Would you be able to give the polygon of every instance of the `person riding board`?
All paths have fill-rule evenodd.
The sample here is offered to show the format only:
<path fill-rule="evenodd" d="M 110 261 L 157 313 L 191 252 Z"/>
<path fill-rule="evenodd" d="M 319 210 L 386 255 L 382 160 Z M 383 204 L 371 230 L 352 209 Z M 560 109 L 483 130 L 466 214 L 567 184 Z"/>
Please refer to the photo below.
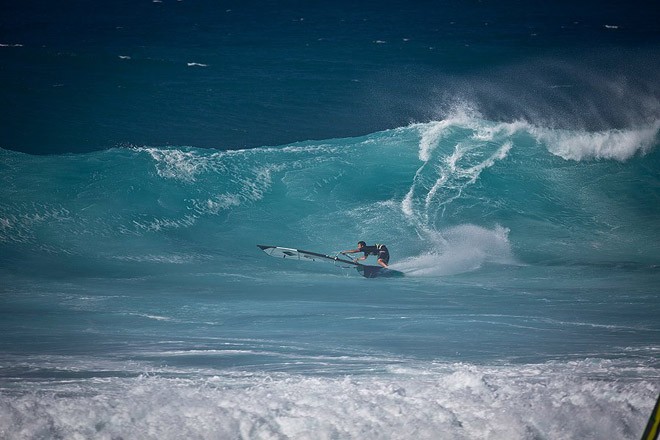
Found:
<path fill-rule="evenodd" d="M 381 267 L 387 268 L 388 266 L 390 256 L 387 247 L 383 244 L 378 244 L 371 246 L 367 246 L 364 241 L 359 241 L 357 245 L 357 249 L 343 251 L 340 253 L 345 254 L 360 253 L 360 252 L 364 253 L 364 256 L 355 259 L 355 261 L 361 260 L 365 260 L 369 255 L 376 255 L 378 258 L 377 262 Z"/>

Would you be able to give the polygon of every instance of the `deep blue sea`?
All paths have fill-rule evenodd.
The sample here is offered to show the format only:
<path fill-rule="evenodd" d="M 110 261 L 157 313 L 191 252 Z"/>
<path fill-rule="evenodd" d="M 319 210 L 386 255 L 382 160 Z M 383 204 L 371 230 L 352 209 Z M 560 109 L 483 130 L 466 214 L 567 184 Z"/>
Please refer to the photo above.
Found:
<path fill-rule="evenodd" d="M 660 391 L 660 16 L 657 2 L 566 2 L 478 1 L 252 2 L 175 0 L 94 2 L 81 0 L 64 2 L 29 1 L 0 4 L 0 425 L 1 439 L 639 439 Z M 365 279 L 354 270 L 329 263 L 270 258 L 256 244 L 287 246 L 331 255 L 355 247 L 358 240 L 388 244 L 392 266 L 405 277 Z"/>

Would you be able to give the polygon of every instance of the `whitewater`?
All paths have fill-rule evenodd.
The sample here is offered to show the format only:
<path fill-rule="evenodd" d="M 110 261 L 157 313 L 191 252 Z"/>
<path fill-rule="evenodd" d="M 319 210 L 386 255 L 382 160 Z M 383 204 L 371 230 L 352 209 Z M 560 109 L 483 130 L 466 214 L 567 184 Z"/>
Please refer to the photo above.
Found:
<path fill-rule="evenodd" d="M 297 439 L 640 438 L 657 395 L 660 376 L 658 315 L 660 190 L 659 121 L 599 131 L 550 127 L 522 120 L 494 121 L 465 109 L 437 121 L 415 124 L 358 137 L 306 141 L 277 146 L 222 151 L 189 147 L 131 146 L 87 153 L 37 156 L 0 149 L 0 314 L 0 438 L 218 438 Z M 363 279 L 354 270 L 317 262 L 285 261 L 264 256 L 256 244 L 280 245 L 330 254 L 354 247 L 358 240 L 388 244 L 392 268 L 406 273 L 401 279 Z"/>

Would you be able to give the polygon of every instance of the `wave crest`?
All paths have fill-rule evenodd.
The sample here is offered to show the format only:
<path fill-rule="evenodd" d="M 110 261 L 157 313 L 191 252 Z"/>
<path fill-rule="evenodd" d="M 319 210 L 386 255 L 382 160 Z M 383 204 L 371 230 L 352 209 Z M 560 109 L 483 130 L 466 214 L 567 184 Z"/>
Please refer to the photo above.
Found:
<path fill-rule="evenodd" d="M 638 154 L 643 155 L 647 154 L 657 145 L 660 128 L 660 121 L 656 121 L 652 125 L 638 129 L 612 130 L 597 132 L 577 132 L 562 130 L 552 130 L 540 128 L 533 128 L 531 132 L 539 142 L 543 143 L 551 153 L 567 160 L 581 161 L 586 160 L 611 159 L 623 162 L 630 159 Z"/>

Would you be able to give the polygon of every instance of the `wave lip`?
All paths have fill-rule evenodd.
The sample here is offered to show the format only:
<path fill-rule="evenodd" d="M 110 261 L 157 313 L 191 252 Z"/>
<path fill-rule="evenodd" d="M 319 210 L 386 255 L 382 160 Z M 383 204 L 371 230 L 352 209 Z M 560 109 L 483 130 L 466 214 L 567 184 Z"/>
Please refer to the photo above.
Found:
<path fill-rule="evenodd" d="M 610 159 L 622 162 L 630 159 L 637 154 L 644 155 L 650 152 L 657 144 L 660 131 L 660 120 L 646 127 L 634 129 L 622 129 L 594 132 L 578 132 L 563 130 L 552 130 L 534 127 L 531 131 L 537 140 L 546 146 L 551 153 L 564 159 L 578 161 L 589 160 Z"/>

